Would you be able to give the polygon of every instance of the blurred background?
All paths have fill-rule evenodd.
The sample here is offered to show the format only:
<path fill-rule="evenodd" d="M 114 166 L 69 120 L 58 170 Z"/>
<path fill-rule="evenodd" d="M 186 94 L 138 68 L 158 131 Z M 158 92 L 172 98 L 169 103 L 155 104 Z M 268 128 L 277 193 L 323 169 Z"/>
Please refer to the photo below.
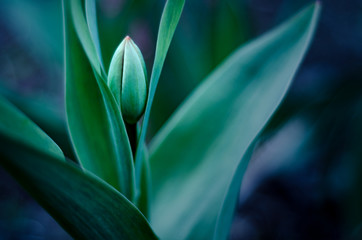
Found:
<path fill-rule="evenodd" d="M 264 131 L 259 142 L 243 181 L 230 239 L 353 239 L 362 240 L 362 24 L 362 0 L 329 0 L 322 1 L 323 9 L 315 38 L 286 98 Z M 165 63 L 153 107 L 148 138 L 152 137 L 175 109 L 200 82 L 235 49 L 244 43 L 263 34 L 288 18 L 313 1 L 305 0 L 188 0 Z M 0 0 L 0 94 L 5 96 L 29 116 L 59 144 L 69 158 L 73 156 L 66 130 L 64 111 L 63 32 L 61 0 Z M 130 35 L 143 52 L 149 73 L 151 71 L 158 26 L 164 1 L 148 0 L 99 0 L 98 13 L 100 38 L 106 69 L 116 47 L 126 35 Z M 63 229 L 0 167 L 0 239 L 71 239 Z"/>

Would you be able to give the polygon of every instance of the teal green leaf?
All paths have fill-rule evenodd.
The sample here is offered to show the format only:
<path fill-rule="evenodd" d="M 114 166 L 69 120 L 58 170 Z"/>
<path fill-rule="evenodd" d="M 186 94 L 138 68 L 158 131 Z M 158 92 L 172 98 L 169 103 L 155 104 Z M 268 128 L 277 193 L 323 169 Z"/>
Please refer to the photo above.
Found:
<path fill-rule="evenodd" d="M 149 162 L 149 155 L 146 146 L 144 148 L 143 164 L 142 165 L 140 181 L 140 194 L 136 204 L 138 208 L 144 215 L 147 219 L 149 218 L 150 210 L 150 203 L 151 183 L 151 176 Z"/>
<path fill-rule="evenodd" d="M 230 210 L 224 210 L 227 203 L 234 205 L 236 194 L 232 192 L 238 191 L 243 171 L 246 151 L 255 140 L 282 100 L 305 54 L 313 36 L 320 10 L 320 4 L 314 4 L 276 29 L 251 42 L 237 50 L 206 79 L 177 110 L 152 141 L 150 148 L 150 162 L 152 179 L 151 223 L 159 237 L 166 239 L 225 239 L 225 233 L 230 227 Z M 218 219 L 227 221 L 218 223 Z"/>
<path fill-rule="evenodd" d="M 91 18 L 90 25 L 89 23 L 90 28 L 88 28 L 88 24 L 84 15 L 83 7 L 84 1 L 82 0 L 62 0 L 69 4 L 68 8 L 71 14 L 69 18 L 72 19 L 74 25 L 75 31 L 76 31 L 82 46 L 92 66 L 100 76 L 105 77 L 103 68 L 103 64 L 100 61 L 101 57 L 97 53 L 97 49 L 93 41 L 92 37 L 95 37 L 96 31 L 94 28 L 96 28 L 96 21 L 95 16 Z M 88 14 L 90 14 L 91 8 L 91 3 L 88 3 Z M 89 30 L 92 29 L 92 36 Z"/>
<path fill-rule="evenodd" d="M 61 150 L 53 140 L 49 137 L 33 122 L 12 104 L 0 95 L 0 133 L 13 141 L 18 142 L 24 145 L 37 150 L 48 154 L 48 155 L 56 157 L 64 160 L 64 156 Z"/>
<path fill-rule="evenodd" d="M 74 239 L 124 239 L 128 240 L 139 239 L 157 239 L 147 221 L 134 205 L 130 202 L 121 194 L 106 183 L 89 172 L 83 172 L 80 168 L 69 162 L 62 161 L 57 157 L 16 143 L 3 136 L 3 132 L 0 132 L 0 142 L 1 158 L 0 165 L 4 167 L 54 218 Z M 33 138 L 36 142 L 40 139 Z"/>
<path fill-rule="evenodd" d="M 96 69 L 91 67 L 79 41 L 72 23 L 69 8 L 73 1 L 66 1 L 64 3 L 66 64 L 66 109 L 68 125 L 73 145 L 77 156 L 81 164 L 84 168 L 98 176 L 117 189 L 129 199 L 133 199 L 135 185 L 133 161 L 132 154 L 125 127 L 117 105 L 113 96 L 109 90 L 105 81 L 101 78 Z"/>
<path fill-rule="evenodd" d="M 145 139 L 152 105 L 156 89 L 161 73 L 166 56 L 168 50 L 177 25 L 181 15 L 185 1 L 186 0 L 168 0 L 164 8 L 160 23 L 158 35 L 157 40 L 155 57 L 149 86 L 148 98 L 143 121 L 140 135 L 138 141 L 138 146 L 136 154 L 135 166 L 136 170 L 136 181 L 138 189 L 141 181 L 142 170 L 144 161 L 142 161 L 144 144 Z"/>
<path fill-rule="evenodd" d="M 86 18 L 90 35 L 95 49 L 102 72 L 105 77 L 105 74 L 102 57 L 98 31 L 97 22 L 97 21 L 96 0 L 85 0 L 85 6 Z"/>
<path fill-rule="evenodd" d="M 27 116 L 37 125 L 53 139 L 62 150 L 65 155 L 70 158 L 74 159 L 73 155 L 73 151 L 69 137 L 67 131 L 65 116 L 63 112 L 53 104 L 49 102 L 48 98 L 40 97 L 31 97 L 33 98 L 26 97 L 20 94 L 16 91 L 11 90 L 0 84 L 0 95 L 4 96 L 8 100 L 13 104 L 22 112 Z"/>
<path fill-rule="evenodd" d="M 227 188 L 226 195 L 223 200 L 222 207 L 220 208 L 216 222 L 216 226 L 214 230 L 214 235 L 213 240 L 223 239 L 227 239 L 233 219 L 234 214 L 237 203 L 238 197 L 240 190 L 243 177 L 253 153 L 255 147 L 255 143 L 248 146 L 248 148 L 244 154 L 242 159 L 240 160 L 238 165 L 233 173 L 231 182 Z"/>

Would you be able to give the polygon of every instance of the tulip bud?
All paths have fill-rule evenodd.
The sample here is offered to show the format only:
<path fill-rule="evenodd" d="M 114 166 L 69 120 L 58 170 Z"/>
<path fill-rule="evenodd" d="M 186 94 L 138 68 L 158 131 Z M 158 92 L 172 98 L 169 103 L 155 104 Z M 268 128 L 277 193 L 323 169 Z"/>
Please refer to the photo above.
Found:
<path fill-rule="evenodd" d="M 147 74 L 144 60 L 141 52 L 131 38 L 127 36 L 121 43 L 115 52 L 112 58 L 108 74 L 108 86 L 119 104 L 123 118 L 127 123 L 132 124 L 136 123 L 142 115 L 144 111 L 147 99 Z"/>

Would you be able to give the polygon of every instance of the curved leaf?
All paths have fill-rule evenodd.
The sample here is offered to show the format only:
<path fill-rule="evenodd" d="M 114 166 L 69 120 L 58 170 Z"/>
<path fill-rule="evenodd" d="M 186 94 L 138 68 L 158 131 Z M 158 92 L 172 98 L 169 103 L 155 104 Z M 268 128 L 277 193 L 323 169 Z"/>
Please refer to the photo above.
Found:
<path fill-rule="evenodd" d="M 74 28 L 71 21 L 70 7 L 75 1 L 65 0 L 64 4 L 65 32 L 66 37 L 65 41 L 66 57 L 66 107 L 68 126 L 75 151 L 79 160 L 84 168 L 103 179 L 117 189 L 127 197 L 132 200 L 135 186 L 133 161 L 132 154 L 124 123 L 114 98 L 107 86 L 105 82 L 95 68 L 92 69 L 82 48 L 81 43 L 78 39 Z M 81 31 L 78 29 L 78 36 L 81 38 L 91 39 L 87 28 Z M 92 74 L 94 69 L 97 74 Z M 88 52 L 84 46 L 85 52 Z M 74 18 L 74 14 L 73 9 L 72 13 Z"/>
<path fill-rule="evenodd" d="M 219 211 L 215 226 L 213 240 L 223 239 L 227 239 L 233 219 L 234 214 L 239 194 L 243 177 L 253 153 L 255 146 L 252 142 L 249 146 L 232 175 L 232 179 L 227 188 L 222 205 Z"/>
<path fill-rule="evenodd" d="M 13 141 L 22 143 L 24 145 L 60 159 L 64 159 L 64 156 L 61 150 L 53 140 L 46 134 L 33 122 L 13 105 L 0 95 L 0 133 Z"/>
<path fill-rule="evenodd" d="M 153 188 L 151 212 L 151 223 L 155 230 L 164 239 L 223 239 L 230 226 L 229 216 L 233 211 L 222 212 L 226 204 L 233 204 L 237 195 L 232 192 L 238 191 L 243 172 L 244 156 L 248 148 L 258 135 L 280 103 L 308 47 L 315 29 L 320 8 L 318 3 L 311 6 L 281 26 L 239 49 L 233 54 L 204 81 L 182 105 L 164 126 L 152 142 L 150 150 L 150 159 Z M 218 224 L 218 219 L 227 220 Z M 234 173 L 239 165 L 241 170 Z"/>
<path fill-rule="evenodd" d="M 92 66 L 100 76 L 103 76 L 102 65 L 99 61 L 99 58 L 97 54 L 97 51 L 92 38 L 90 34 L 87 22 L 83 10 L 84 0 L 63 0 L 68 6 L 65 7 L 70 13 L 69 19 L 72 19 L 74 26 L 76 32 L 87 56 Z"/>
<path fill-rule="evenodd" d="M 138 147 L 136 153 L 135 165 L 136 173 L 136 179 L 137 189 L 140 189 L 143 164 L 148 164 L 143 161 L 143 151 L 146 134 L 153 100 L 157 86 L 161 73 L 166 56 L 168 50 L 177 25 L 181 15 L 185 1 L 186 0 L 167 0 L 166 4 L 163 11 L 160 23 L 157 41 L 155 57 L 149 87 L 147 103 L 144 116 L 140 135 L 138 139 Z"/>
<path fill-rule="evenodd" d="M 139 212 L 137 208 L 122 195 L 103 181 L 92 174 L 84 171 L 70 163 L 62 161 L 57 157 L 44 153 L 10 141 L 0 133 L 0 147 L 1 153 L 6 155 L 1 157 L 0 165 L 13 175 L 16 179 L 55 219 L 70 235 L 76 239 L 157 239 L 144 216 Z"/>
<path fill-rule="evenodd" d="M 16 107 L 30 119 L 38 126 L 51 138 L 56 142 L 59 147 L 63 151 L 64 155 L 73 160 L 75 160 L 74 154 L 71 142 L 68 135 L 65 117 L 64 113 L 57 108 L 52 104 L 50 104 L 47 98 L 40 97 L 38 98 L 30 98 L 23 96 L 17 92 L 9 89 L 4 86 L 0 85 L 0 94 L 4 97 Z"/>
<path fill-rule="evenodd" d="M 95 49 L 102 72 L 103 76 L 107 75 L 105 73 L 101 52 L 99 37 L 98 32 L 97 21 L 96 4 L 96 0 L 85 0 L 85 9 L 87 22 L 90 35 Z"/>

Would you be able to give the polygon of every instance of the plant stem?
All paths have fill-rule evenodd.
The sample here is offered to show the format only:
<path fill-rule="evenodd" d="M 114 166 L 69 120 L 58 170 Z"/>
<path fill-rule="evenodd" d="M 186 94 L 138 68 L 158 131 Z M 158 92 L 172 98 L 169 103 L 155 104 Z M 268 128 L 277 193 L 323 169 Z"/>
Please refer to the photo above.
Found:
<path fill-rule="evenodd" d="M 137 146 L 137 124 L 130 124 L 126 123 L 126 127 L 130 143 L 132 152 L 134 157 L 135 157 Z"/>

